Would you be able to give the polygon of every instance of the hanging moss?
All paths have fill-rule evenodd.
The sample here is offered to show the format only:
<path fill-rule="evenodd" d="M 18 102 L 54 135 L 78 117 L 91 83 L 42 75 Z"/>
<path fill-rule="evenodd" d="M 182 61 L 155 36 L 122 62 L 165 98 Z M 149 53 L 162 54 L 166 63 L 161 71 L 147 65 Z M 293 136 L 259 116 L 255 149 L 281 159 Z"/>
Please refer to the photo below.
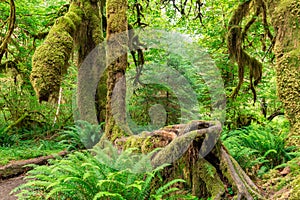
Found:
<path fill-rule="evenodd" d="M 237 95 L 244 81 L 245 66 L 246 68 L 246 65 L 249 69 L 250 88 L 253 94 L 254 102 L 256 101 L 256 92 L 254 87 L 258 84 L 261 79 L 262 75 L 262 64 L 255 58 L 246 53 L 242 46 L 243 42 L 243 37 L 245 34 L 245 32 L 242 33 L 243 30 L 240 25 L 243 19 L 247 16 L 250 11 L 250 3 L 253 1 L 249 0 L 239 4 L 238 8 L 235 11 L 229 23 L 229 29 L 227 39 L 227 44 L 229 52 L 230 58 L 235 61 L 238 65 L 238 73 L 239 81 L 237 86 L 233 92 L 231 97 L 235 98 Z M 258 15 L 260 12 L 255 13 Z M 244 28 L 247 30 L 249 27 Z M 255 6 L 260 6 L 259 4 Z M 261 9 L 256 9 L 259 11 Z"/>

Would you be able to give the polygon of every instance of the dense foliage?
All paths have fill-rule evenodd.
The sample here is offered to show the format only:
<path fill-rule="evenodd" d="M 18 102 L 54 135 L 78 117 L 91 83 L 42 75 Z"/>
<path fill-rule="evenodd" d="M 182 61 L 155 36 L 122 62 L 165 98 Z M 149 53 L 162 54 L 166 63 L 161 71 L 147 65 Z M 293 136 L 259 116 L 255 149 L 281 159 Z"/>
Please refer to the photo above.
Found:
<path fill-rule="evenodd" d="M 160 181 L 159 173 L 164 168 L 150 169 L 146 173 L 141 169 L 153 154 L 136 156 L 135 149 L 128 149 L 120 153 L 109 142 L 106 149 L 94 148 L 102 136 L 105 122 L 97 125 L 82 121 L 74 121 L 74 98 L 78 72 L 77 61 L 79 46 L 74 50 L 69 61 L 70 66 L 62 82 L 60 94 L 60 101 L 55 103 L 39 102 L 29 79 L 32 67 L 32 56 L 37 47 L 43 42 L 57 18 L 64 15 L 69 10 L 69 2 L 62 0 L 35 0 L 31 1 L 19 0 L 14 2 L 16 7 L 16 19 L 14 29 L 0 63 L 0 149 L 1 165 L 5 165 L 10 161 L 31 158 L 58 152 L 64 149 L 74 152 L 67 157 L 51 161 L 49 166 L 35 166 L 29 174 L 27 183 L 18 188 L 20 199 L 174 199 L 179 198 L 194 199 L 185 191 L 180 191 L 175 185 L 185 180 L 175 179 L 158 188 L 153 185 L 153 181 Z M 299 187 L 299 144 L 291 144 L 286 141 L 294 136 L 289 135 L 290 127 L 289 122 L 284 116 L 284 105 L 278 97 L 276 79 L 274 48 L 274 41 L 270 35 L 275 35 L 275 30 L 271 25 L 266 28 L 266 24 L 270 23 L 270 19 L 266 20 L 264 15 L 248 14 L 241 23 L 248 30 L 243 33 L 243 52 L 262 63 L 262 75 L 259 84 L 252 89 L 251 68 L 242 69 L 245 76 L 237 94 L 237 86 L 241 81 L 241 63 L 233 61 L 226 43 L 232 15 L 239 4 L 246 1 L 234 0 L 207 1 L 203 4 L 199 1 L 186 1 L 185 6 L 180 7 L 179 1 L 146 1 L 128 0 L 128 22 L 135 28 L 155 28 L 185 34 L 206 50 L 222 73 L 227 100 L 226 105 L 226 113 L 221 140 L 229 152 L 250 177 L 266 188 L 273 184 L 272 193 L 284 188 Z M 136 134 L 146 131 L 152 131 L 163 126 L 182 122 L 180 102 L 170 87 L 159 84 L 144 84 L 137 82 L 143 80 L 143 72 L 156 74 L 159 69 L 150 68 L 150 64 L 166 65 L 179 72 L 188 82 L 195 93 L 199 106 L 197 113 L 203 120 L 212 120 L 210 91 L 201 75 L 194 69 L 190 60 L 186 60 L 178 55 L 152 48 L 144 50 L 142 55 L 144 60 L 137 66 L 132 55 L 128 55 L 127 81 L 135 82 L 136 86 L 127 102 L 129 125 L 132 132 Z M 10 1 L 0 0 L 0 47 L 9 28 Z M 155 124 L 151 123 L 151 111 L 154 107 L 154 112 L 165 111 L 166 122 Z M 287 174 L 279 175 L 286 168 L 290 170 Z M 107 19 L 103 16 L 103 27 L 105 28 Z M 92 151 L 82 151 L 85 147 Z"/>

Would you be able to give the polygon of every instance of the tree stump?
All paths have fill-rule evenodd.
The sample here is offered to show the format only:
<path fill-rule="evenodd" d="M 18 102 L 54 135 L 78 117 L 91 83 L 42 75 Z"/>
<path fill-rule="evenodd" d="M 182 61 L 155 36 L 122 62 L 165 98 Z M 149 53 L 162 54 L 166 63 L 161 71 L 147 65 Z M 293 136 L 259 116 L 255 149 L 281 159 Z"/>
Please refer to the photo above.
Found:
<path fill-rule="evenodd" d="M 230 155 L 219 139 L 222 128 L 220 122 L 202 121 L 193 121 L 188 124 L 180 124 L 168 126 L 152 132 L 144 132 L 140 135 L 136 135 L 115 140 L 115 145 L 120 149 L 136 147 L 143 153 L 147 153 L 156 148 L 163 148 L 153 156 L 151 161 L 154 168 L 155 167 L 168 163 L 171 165 L 163 169 L 162 175 L 164 182 L 180 178 L 187 182 L 178 184 L 179 188 L 189 191 L 194 195 L 201 198 L 211 197 L 213 199 L 265 199 L 264 194 L 252 181 L 234 159 Z"/>

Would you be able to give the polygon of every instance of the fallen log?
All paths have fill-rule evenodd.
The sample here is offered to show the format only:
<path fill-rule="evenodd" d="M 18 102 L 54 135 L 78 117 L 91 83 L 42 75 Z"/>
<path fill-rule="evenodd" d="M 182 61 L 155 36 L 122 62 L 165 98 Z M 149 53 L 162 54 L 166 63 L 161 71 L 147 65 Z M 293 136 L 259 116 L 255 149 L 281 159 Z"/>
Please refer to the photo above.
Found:
<path fill-rule="evenodd" d="M 0 180 L 3 179 L 11 178 L 12 177 L 17 176 L 26 172 L 32 169 L 32 167 L 26 166 L 32 164 L 38 165 L 42 165 L 47 164 L 49 159 L 55 159 L 53 158 L 64 156 L 68 154 L 68 152 L 64 150 L 56 154 L 34 158 L 26 160 L 12 161 L 8 164 L 0 167 Z"/>

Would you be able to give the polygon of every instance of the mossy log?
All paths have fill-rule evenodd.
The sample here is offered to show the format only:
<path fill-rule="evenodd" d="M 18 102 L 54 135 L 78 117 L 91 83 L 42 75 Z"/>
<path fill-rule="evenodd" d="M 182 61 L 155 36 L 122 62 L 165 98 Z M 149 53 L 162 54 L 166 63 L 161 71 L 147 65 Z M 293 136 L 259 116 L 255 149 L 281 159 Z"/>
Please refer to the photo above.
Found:
<path fill-rule="evenodd" d="M 55 155 L 41 156 L 43 157 L 34 158 L 26 160 L 13 161 L 8 164 L 4 166 L 0 166 L 0 179 L 5 179 L 19 175 L 24 173 L 32 169 L 32 167 L 26 166 L 31 164 L 40 165 L 46 164 L 49 159 L 53 159 L 57 157 L 58 156 L 63 156 L 67 155 L 68 152 L 66 151 L 62 151 Z"/>
<path fill-rule="evenodd" d="M 162 148 L 158 153 L 153 156 L 152 161 L 153 168 L 166 163 L 172 164 L 165 168 L 162 174 L 165 182 L 169 181 L 176 178 L 182 178 L 187 182 L 177 186 L 190 192 L 194 195 L 201 198 L 224 199 L 232 198 L 241 199 L 265 199 L 263 192 L 256 186 L 239 165 L 229 154 L 226 149 L 218 139 L 218 137 L 213 137 L 219 135 L 221 131 L 221 124 L 217 122 L 197 121 L 192 121 L 191 123 L 168 126 L 153 132 L 145 132 L 138 136 L 132 136 L 115 140 L 115 145 L 119 148 L 131 148 L 129 147 L 139 148 L 142 153 L 146 153 L 151 151 L 156 148 Z"/>

